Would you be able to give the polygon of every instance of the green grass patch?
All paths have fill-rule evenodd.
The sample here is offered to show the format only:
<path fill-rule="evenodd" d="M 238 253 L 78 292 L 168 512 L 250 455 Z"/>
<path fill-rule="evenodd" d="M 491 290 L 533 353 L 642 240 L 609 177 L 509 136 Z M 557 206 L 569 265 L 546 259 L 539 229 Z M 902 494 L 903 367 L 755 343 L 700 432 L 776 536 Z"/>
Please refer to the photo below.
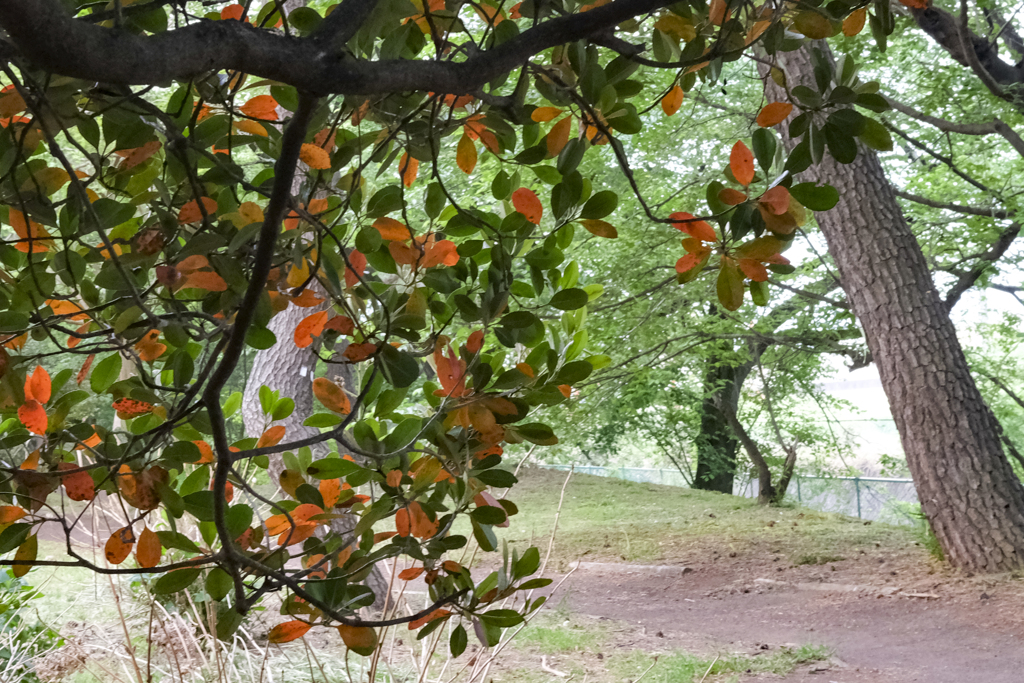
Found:
<path fill-rule="evenodd" d="M 606 630 L 596 625 L 583 623 L 577 619 L 568 619 L 562 620 L 556 615 L 548 615 L 540 614 L 512 641 L 516 647 L 532 647 L 544 654 L 555 654 L 567 652 L 588 651 L 597 651 L 606 643 L 608 635 Z"/>
<path fill-rule="evenodd" d="M 568 563 L 581 558 L 642 563 L 667 563 L 685 559 L 695 549 L 709 543 L 727 553 L 754 547 L 781 552 L 790 557 L 838 558 L 878 543 L 906 547 L 916 540 L 912 529 L 876 523 L 867 524 L 855 518 L 793 506 L 765 507 L 753 500 L 717 493 L 580 474 L 573 474 L 566 489 L 552 558 L 555 568 L 565 569 Z M 511 528 L 495 530 L 513 546 L 524 549 L 534 544 L 545 551 L 554 523 L 565 472 L 528 467 L 520 472 L 520 483 L 507 494 L 518 506 L 521 513 L 512 518 Z"/>
<path fill-rule="evenodd" d="M 609 662 L 609 668 L 616 678 L 633 680 L 650 668 L 644 679 L 645 683 L 689 683 L 700 680 L 707 672 L 709 677 L 716 676 L 716 682 L 729 674 L 762 673 L 785 675 L 793 671 L 800 664 L 826 660 L 831 654 L 830 649 L 819 646 L 806 645 L 798 648 L 783 648 L 774 652 L 755 655 L 732 654 L 716 658 L 701 657 L 679 652 L 660 656 L 655 663 L 653 655 L 638 650 Z"/>

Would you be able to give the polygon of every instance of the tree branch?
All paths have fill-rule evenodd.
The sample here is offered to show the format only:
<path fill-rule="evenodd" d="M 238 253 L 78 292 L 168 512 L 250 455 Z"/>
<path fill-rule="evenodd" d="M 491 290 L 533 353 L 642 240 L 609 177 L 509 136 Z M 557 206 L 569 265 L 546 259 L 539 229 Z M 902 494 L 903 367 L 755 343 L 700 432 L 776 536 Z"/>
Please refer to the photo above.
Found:
<path fill-rule="evenodd" d="M 965 124 L 958 124 L 926 114 L 899 102 L 889 97 L 884 97 L 892 108 L 912 118 L 930 125 L 943 132 L 977 136 L 983 136 L 993 134 L 999 134 L 1024 158 L 1024 140 L 1009 126 L 998 117 L 989 123 Z"/>
<path fill-rule="evenodd" d="M 322 27 L 324 31 L 303 39 L 286 36 L 236 21 L 200 21 L 190 26 L 150 36 L 140 36 L 70 18 L 59 0 L 5 0 L 0 3 L 0 25 L 17 48 L 38 67 L 67 76 L 108 83 L 129 84 L 158 84 L 188 80 L 210 71 L 233 70 L 289 84 L 315 94 L 353 94 L 366 95 L 410 91 L 464 94 L 478 89 L 491 80 L 524 64 L 530 57 L 548 48 L 604 33 L 623 21 L 671 5 L 671 0 L 617 0 L 587 12 L 552 19 L 527 30 L 515 38 L 490 49 L 477 52 L 462 62 L 419 60 L 360 61 L 331 48 L 333 41 L 352 34 L 373 8 L 375 0 L 349 0 L 335 11 L 344 13 Z M 350 16 L 354 24 L 342 22 Z"/>
<path fill-rule="evenodd" d="M 1015 222 L 1006 227 L 989 250 L 978 256 L 978 260 L 970 270 L 961 274 L 956 282 L 947 293 L 944 302 L 946 310 L 950 311 L 964 293 L 973 286 L 982 275 L 986 269 L 1003 256 L 1020 233 L 1021 225 Z"/>
<path fill-rule="evenodd" d="M 894 188 L 893 189 L 895 194 L 900 198 L 930 207 L 964 214 L 997 219 L 1008 219 L 1009 213 L 1004 210 L 986 209 L 982 207 L 976 207 L 940 202 L 918 195 Z"/>

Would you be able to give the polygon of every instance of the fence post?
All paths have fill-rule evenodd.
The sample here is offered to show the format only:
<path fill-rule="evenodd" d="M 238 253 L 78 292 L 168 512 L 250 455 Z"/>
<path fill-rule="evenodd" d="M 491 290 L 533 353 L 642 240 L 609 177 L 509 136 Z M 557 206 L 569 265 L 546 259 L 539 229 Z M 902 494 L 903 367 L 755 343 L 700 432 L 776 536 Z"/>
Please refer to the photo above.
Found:
<path fill-rule="evenodd" d="M 797 474 L 796 479 L 798 498 L 798 502 L 802 502 L 801 482 L 800 484 L 801 476 Z"/>
<path fill-rule="evenodd" d="M 856 492 L 857 512 L 858 518 L 862 518 L 861 501 L 861 494 L 859 484 L 860 480 L 858 476 L 854 478 Z"/>

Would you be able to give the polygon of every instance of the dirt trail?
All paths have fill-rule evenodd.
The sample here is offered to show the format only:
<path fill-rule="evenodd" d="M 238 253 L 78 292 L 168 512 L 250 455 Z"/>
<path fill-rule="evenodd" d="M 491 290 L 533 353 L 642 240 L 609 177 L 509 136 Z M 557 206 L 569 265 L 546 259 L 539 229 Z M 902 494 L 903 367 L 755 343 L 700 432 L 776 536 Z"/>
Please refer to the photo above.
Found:
<path fill-rule="evenodd" d="M 939 577 L 926 592 L 901 589 L 896 585 L 843 584 L 843 571 L 827 571 L 827 576 L 812 576 L 819 568 L 794 568 L 765 580 L 749 565 L 739 570 L 713 564 L 682 574 L 681 567 L 671 575 L 643 571 L 624 573 L 621 568 L 588 566 L 573 573 L 562 587 L 562 599 L 574 612 L 636 624 L 641 635 L 665 640 L 663 646 L 695 650 L 754 652 L 786 645 L 823 644 L 835 650 L 835 660 L 829 667 L 805 666 L 784 680 L 847 683 L 1018 683 L 1024 679 L 1024 608 L 1019 581 Z M 906 597 L 908 593 L 938 597 Z"/>

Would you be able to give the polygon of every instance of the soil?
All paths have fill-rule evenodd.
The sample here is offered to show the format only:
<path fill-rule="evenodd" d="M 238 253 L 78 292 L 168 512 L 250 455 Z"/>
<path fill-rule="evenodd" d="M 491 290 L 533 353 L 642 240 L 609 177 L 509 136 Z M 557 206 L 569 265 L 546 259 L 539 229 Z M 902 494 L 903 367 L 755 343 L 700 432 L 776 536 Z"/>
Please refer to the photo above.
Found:
<path fill-rule="evenodd" d="M 1024 584 L 1010 576 L 969 577 L 947 570 L 914 548 L 880 557 L 865 554 L 822 565 L 791 565 L 775 553 L 749 552 L 740 557 L 714 556 L 702 547 L 692 554 L 690 562 L 672 569 L 589 563 L 572 572 L 553 599 L 578 614 L 636 624 L 633 647 L 650 651 L 678 649 L 704 653 L 770 651 L 780 647 L 809 644 L 828 646 L 835 654 L 830 662 L 802 666 L 784 678 L 764 674 L 743 679 L 849 683 L 1020 683 L 1024 676 Z"/>

